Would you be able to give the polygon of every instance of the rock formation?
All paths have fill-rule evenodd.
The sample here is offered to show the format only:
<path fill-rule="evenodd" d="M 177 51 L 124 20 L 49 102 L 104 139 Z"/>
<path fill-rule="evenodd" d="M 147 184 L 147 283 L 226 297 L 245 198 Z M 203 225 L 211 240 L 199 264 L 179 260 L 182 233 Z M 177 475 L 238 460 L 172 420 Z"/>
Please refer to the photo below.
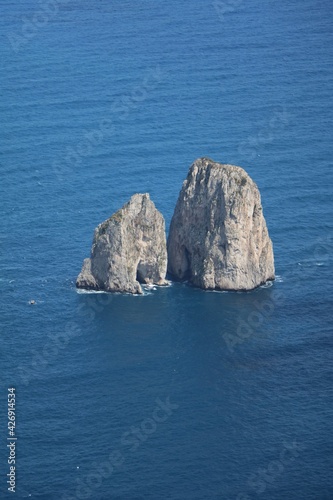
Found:
<path fill-rule="evenodd" d="M 140 283 L 163 285 L 168 284 L 165 280 L 167 261 L 165 226 L 164 218 L 150 199 L 149 194 L 135 194 L 123 207 L 108 219 L 99 225 L 95 230 L 90 258 L 84 260 L 83 266 L 75 285 L 80 288 L 118 292 L 125 292 L 135 294 L 142 293 Z"/>
<path fill-rule="evenodd" d="M 250 290 L 275 277 L 272 243 L 269 237 L 262 209 L 259 188 L 242 168 L 230 165 L 222 165 L 204 157 L 194 162 L 182 187 L 172 219 L 168 240 L 168 271 L 178 280 L 188 280 L 194 285 L 204 289 L 237 290 Z"/>

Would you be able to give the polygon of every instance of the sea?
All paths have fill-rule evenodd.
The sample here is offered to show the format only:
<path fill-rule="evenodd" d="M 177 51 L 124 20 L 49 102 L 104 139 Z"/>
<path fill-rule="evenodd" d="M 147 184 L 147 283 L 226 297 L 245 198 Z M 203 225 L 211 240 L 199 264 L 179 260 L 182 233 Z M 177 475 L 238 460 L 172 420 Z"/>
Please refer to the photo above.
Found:
<path fill-rule="evenodd" d="M 331 0 L 217 0 L 213 1 L 145 0 L 2 0 L 0 22 L 1 65 L 0 303 L 1 324 L 0 351 L 0 498 L 51 500 L 333 500 L 333 372 L 332 292 L 333 228 L 332 220 L 333 42 L 333 5 Z M 148 193 L 165 218 L 167 231 L 182 183 L 192 163 L 200 156 L 243 167 L 258 185 L 275 256 L 276 279 L 251 292 L 208 292 L 172 280 L 170 286 L 145 288 L 143 296 L 84 292 L 75 289 L 75 280 L 91 248 L 94 228 L 126 203 L 134 193 Z"/>

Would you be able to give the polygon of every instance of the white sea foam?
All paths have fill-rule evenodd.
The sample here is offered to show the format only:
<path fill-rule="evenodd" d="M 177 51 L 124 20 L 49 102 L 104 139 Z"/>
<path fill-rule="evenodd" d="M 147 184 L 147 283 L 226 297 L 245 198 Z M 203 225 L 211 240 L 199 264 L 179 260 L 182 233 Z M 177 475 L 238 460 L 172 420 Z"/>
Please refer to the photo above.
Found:
<path fill-rule="evenodd" d="M 273 281 L 267 281 L 267 282 L 260 286 L 260 288 L 268 288 L 272 286 L 273 286 Z"/>

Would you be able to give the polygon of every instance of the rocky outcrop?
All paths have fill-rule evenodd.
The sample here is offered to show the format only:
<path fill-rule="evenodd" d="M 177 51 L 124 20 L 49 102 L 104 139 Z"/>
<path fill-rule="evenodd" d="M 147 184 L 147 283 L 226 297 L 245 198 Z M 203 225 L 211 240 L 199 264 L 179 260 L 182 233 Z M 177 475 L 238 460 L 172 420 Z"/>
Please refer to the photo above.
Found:
<path fill-rule="evenodd" d="M 121 209 L 96 228 L 90 258 L 84 260 L 83 266 L 76 282 L 76 287 L 81 288 L 114 292 L 125 292 L 135 294 L 142 293 L 141 283 L 162 285 L 167 284 L 165 280 L 167 261 L 165 226 L 164 218 L 150 199 L 149 194 L 135 194 Z"/>
<path fill-rule="evenodd" d="M 263 213 L 258 187 L 242 168 L 230 165 L 223 165 L 206 158 L 196 160 L 191 167 L 181 190 L 171 223 L 168 241 L 168 271 L 179 280 L 188 280 L 194 285 L 204 289 L 235 290 L 250 290 L 275 277 L 272 243 L 269 237 Z"/>

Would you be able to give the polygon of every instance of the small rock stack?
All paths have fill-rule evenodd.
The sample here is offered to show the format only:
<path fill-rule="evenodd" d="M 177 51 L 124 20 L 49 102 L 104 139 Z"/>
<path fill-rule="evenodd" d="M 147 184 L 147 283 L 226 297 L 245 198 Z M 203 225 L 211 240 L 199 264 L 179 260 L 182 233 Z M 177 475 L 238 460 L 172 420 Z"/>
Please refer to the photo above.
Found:
<path fill-rule="evenodd" d="M 167 265 L 167 257 L 165 227 L 165 222 L 163 217 L 150 199 L 149 194 L 135 194 L 123 207 L 95 229 L 91 257 L 84 260 L 83 266 L 75 285 L 80 288 L 137 294 L 143 293 L 140 283 L 164 285 L 168 283 L 165 280 Z"/>

